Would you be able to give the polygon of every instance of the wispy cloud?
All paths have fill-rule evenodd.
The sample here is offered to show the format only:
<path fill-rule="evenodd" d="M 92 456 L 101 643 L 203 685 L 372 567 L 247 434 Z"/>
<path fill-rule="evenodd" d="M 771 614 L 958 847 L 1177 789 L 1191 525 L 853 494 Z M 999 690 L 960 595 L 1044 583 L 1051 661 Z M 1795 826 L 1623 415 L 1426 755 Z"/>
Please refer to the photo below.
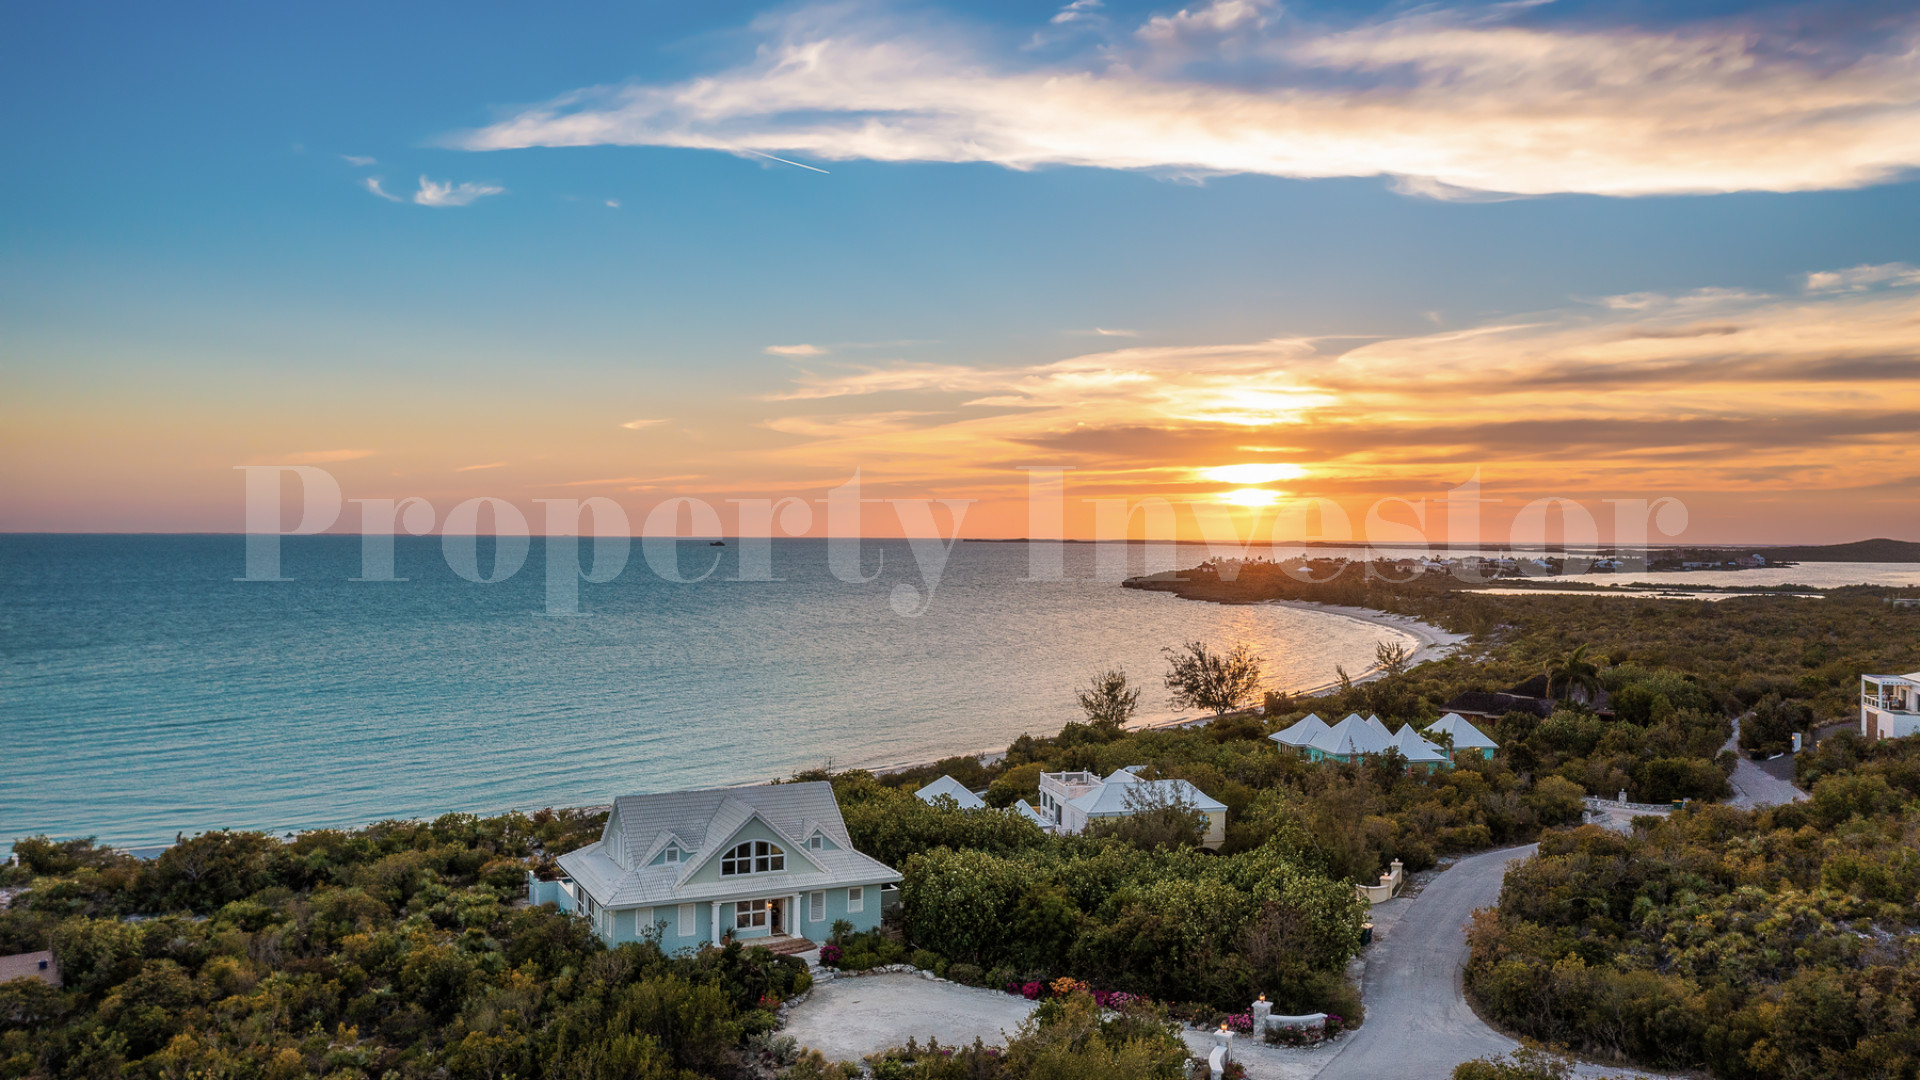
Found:
<path fill-rule="evenodd" d="M 796 344 L 792 345 L 781 345 L 767 346 L 764 350 L 765 354 L 781 356 L 800 356 L 804 357 L 824 355 L 828 350 L 820 346 L 809 344 Z"/>
<path fill-rule="evenodd" d="M 1408 490 L 1474 463 L 1569 490 L 1747 491 L 1753 470 L 1771 470 L 1780 489 L 1824 490 L 1839 478 L 1920 473 L 1920 446 L 1909 437 L 1920 419 L 1920 296 L 1906 289 L 1778 297 L 1705 290 L 1671 295 L 1639 294 L 1620 306 L 1579 306 L 1476 327 L 1394 339 L 1279 338 L 1238 344 L 1123 348 L 1013 369 L 989 364 L 901 364 L 799 373 L 773 403 L 780 411 L 767 426 L 799 441 L 783 457 L 796 466 L 867 462 L 877 481 L 952 477 L 958 462 L 1014 463 L 1045 452 L 1091 487 L 1111 483 L 1140 494 L 1156 475 L 1254 460 L 1280 460 L 1306 468 L 1316 489 Z"/>
<path fill-rule="evenodd" d="M 809 9 L 758 24 L 767 36 L 750 63 L 673 84 L 604 86 L 577 90 L 452 141 L 471 150 L 607 144 L 675 146 L 760 155 L 793 154 L 841 160 L 990 162 L 1017 169 L 1063 164 L 1205 175 L 1250 172 L 1292 177 L 1391 176 L 1410 193 L 1439 197 L 1582 192 L 1621 196 L 1661 193 L 1844 188 L 1894 179 L 1920 163 L 1920 16 L 1899 16 L 1875 38 L 1768 28 L 1762 15 L 1660 28 L 1510 21 L 1523 4 L 1460 11 L 1419 6 L 1390 17 L 1334 29 L 1315 26 L 1255 0 L 1216 0 L 1149 21 L 1069 62 L 1046 64 L 969 48 L 970 34 L 930 33 L 840 9 Z M 1055 13 L 1076 19 L 1091 8 L 1072 5 Z"/>
<path fill-rule="evenodd" d="M 272 459 L 273 464 L 322 464 L 344 462 L 373 456 L 377 451 L 360 449 L 340 449 L 336 450 L 310 451 L 280 455 Z"/>
<path fill-rule="evenodd" d="M 1091 19 L 1104 6 L 1102 0 L 1073 0 L 1056 11 L 1049 21 L 1053 24 L 1059 25 Z"/>
<path fill-rule="evenodd" d="M 456 472 L 470 472 L 496 469 L 504 467 L 509 463 L 503 461 L 459 467 L 454 470 Z"/>
<path fill-rule="evenodd" d="M 1139 331 L 1131 329 L 1109 328 L 1095 327 L 1091 332 L 1097 336 L 1112 337 L 1125 337 L 1129 338 L 1139 336 Z"/>
<path fill-rule="evenodd" d="M 605 202 L 605 207 L 617 209 L 621 207 L 621 202 L 617 199 L 607 199 Z"/>
<path fill-rule="evenodd" d="M 1848 291 L 1864 291 L 1875 286 L 1898 287 L 1920 285 L 1920 268 L 1897 262 L 1877 265 L 1864 265 L 1842 270 L 1809 273 L 1806 283 L 1807 291 L 1817 293 Z"/>
<path fill-rule="evenodd" d="M 371 166 L 377 163 L 375 157 L 352 155 L 341 155 L 342 159 L 350 165 L 356 167 L 364 167 Z"/>
<path fill-rule="evenodd" d="M 466 206 L 483 197 L 505 193 L 503 187 L 465 182 L 457 184 L 450 182 L 436 182 L 423 175 L 419 178 L 419 188 L 411 200 L 418 205 L 433 207 L 459 207 Z"/>
<path fill-rule="evenodd" d="M 398 203 L 406 200 L 388 192 L 382 187 L 382 179 L 377 177 L 368 177 L 363 180 L 365 188 L 373 194 L 385 200 Z"/>
<path fill-rule="evenodd" d="M 623 429 L 634 430 L 640 430 L 669 422 L 668 418 L 641 418 L 628 421 L 620 425 Z"/>

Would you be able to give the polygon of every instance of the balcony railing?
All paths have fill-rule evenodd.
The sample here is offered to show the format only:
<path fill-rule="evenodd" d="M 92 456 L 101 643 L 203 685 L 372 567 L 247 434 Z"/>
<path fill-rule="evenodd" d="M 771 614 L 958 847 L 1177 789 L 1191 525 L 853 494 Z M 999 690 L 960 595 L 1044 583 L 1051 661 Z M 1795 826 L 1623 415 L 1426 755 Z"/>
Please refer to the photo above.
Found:
<path fill-rule="evenodd" d="M 1880 711 L 1896 713 L 1909 714 L 1916 712 L 1912 702 L 1899 698 L 1879 698 L 1869 695 L 1862 695 L 1862 704 Z"/>

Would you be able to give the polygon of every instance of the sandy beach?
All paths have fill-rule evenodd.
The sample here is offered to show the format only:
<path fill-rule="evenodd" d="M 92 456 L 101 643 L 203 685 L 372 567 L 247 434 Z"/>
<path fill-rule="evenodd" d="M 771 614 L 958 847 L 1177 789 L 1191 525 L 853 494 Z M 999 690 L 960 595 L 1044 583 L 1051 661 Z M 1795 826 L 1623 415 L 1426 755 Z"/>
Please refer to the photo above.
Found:
<path fill-rule="evenodd" d="M 1366 608 L 1289 600 L 1268 600 L 1261 603 L 1322 612 L 1397 631 L 1414 639 L 1416 644 L 1408 666 L 1415 666 L 1450 656 L 1470 639 L 1470 635 L 1449 632 L 1410 616 Z M 1132 731 L 1175 729 L 1209 722 L 1216 718 L 1209 714 L 1154 719 L 1129 725 Z M 877 775 L 896 773 L 933 764 L 934 760 L 894 763 L 869 768 Z M 1326 694 L 1340 686 L 1336 680 L 1291 691 L 1294 697 L 1308 697 Z M 1352 681 L 1356 684 L 1372 681 L 1385 675 L 1380 667 L 1371 664 L 1353 675 Z M 980 752 L 976 755 L 983 764 L 993 764 L 1005 756 L 1005 749 Z"/>

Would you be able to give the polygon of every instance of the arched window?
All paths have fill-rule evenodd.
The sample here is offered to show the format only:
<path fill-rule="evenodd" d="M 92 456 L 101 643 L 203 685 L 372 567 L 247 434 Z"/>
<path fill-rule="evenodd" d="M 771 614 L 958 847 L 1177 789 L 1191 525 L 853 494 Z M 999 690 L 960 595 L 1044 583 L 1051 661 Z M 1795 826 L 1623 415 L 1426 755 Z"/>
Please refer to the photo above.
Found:
<path fill-rule="evenodd" d="M 742 842 L 728 851 L 721 860 L 721 876 L 735 876 L 784 871 L 784 850 L 777 845 L 762 841 Z"/>

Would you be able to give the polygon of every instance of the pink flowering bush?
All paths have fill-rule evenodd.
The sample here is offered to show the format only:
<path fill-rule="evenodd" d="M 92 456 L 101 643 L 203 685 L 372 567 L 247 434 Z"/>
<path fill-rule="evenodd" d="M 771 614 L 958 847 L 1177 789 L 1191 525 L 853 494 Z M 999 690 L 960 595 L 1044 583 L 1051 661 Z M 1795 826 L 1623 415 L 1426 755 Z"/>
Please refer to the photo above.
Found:
<path fill-rule="evenodd" d="M 842 950 L 840 946 L 832 944 L 826 944 L 819 947 L 819 961 L 822 966 L 831 967 L 837 966 L 842 957 Z"/>

